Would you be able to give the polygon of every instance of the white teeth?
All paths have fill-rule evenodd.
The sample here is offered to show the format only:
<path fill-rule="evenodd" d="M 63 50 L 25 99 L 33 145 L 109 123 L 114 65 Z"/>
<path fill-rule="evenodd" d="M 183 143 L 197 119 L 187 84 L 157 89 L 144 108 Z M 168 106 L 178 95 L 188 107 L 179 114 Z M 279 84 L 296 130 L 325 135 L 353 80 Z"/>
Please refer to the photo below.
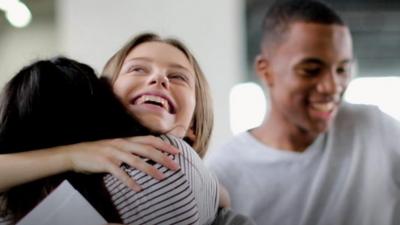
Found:
<path fill-rule="evenodd" d="M 311 103 L 313 104 L 311 106 L 315 109 L 319 111 L 328 112 L 333 110 L 335 106 L 335 103 L 331 102 L 327 102 L 329 103 Z"/>
<path fill-rule="evenodd" d="M 168 101 L 161 97 L 152 95 L 143 95 L 137 99 L 135 103 L 136 104 L 142 104 L 148 101 L 151 101 L 159 103 L 168 111 L 169 111 L 169 106 Z"/>

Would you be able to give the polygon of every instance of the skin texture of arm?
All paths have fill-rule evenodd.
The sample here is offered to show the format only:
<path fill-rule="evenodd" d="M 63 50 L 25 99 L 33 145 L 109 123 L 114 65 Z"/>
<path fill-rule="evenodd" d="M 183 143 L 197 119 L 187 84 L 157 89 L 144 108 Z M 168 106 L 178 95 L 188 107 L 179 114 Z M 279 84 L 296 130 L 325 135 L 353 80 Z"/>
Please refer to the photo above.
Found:
<path fill-rule="evenodd" d="M 29 152 L 10 154 L 4 154 L 0 155 L 0 191 L 2 192 L 8 190 L 8 189 L 17 185 L 35 180 L 45 177 L 60 173 L 68 170 L 69 165 L 67 160 L 65 160 L 65 155 L 61 148 L 57 147 L 56 148 L 52 148 Z M 54 154 L 47 154 L 50 150 Z"/>
<path fill-rule="evenodd" d="M 113 139 L 82 143 L 56 147 L 39 150 L 20 153 L 8 154 L 4 154 L 0 155 L 0 192 L 21 184 L 64 172 L 68 171 L 72 171 L 84 173 L 111 173 L 129 187 L 137 191 L 141 189 L 124 171 L 120 169 L 120 164 L 125 163 L 136 168 L 157 179 L 163 179 L 163 174 L 147 163 L 139 156 L 142 156 L 151 159 L 173 170 L 178 169 L 178 165 L 162 153 L 162 151 L 174 154 L 179 154 L 179 150 L 153 136 L 138 136 L 140 137 Z"/>

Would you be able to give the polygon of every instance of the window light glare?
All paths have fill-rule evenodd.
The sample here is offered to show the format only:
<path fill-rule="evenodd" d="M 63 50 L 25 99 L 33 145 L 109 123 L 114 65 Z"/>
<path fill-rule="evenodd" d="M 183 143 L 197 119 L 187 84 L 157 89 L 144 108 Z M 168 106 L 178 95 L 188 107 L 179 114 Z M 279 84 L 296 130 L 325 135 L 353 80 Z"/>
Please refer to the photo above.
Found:
<path fill-rule="evenodd" d="M 15 3 L 15 0 L 0 0 L 0 9 L 4 11 L 6 11 L 11 8 L 12 8 Z"/>
<path fill-rule="evenodd" d="M 26 26 L 30 23 L 32 16 L 31 12 L 25 4 L 17 0 L 0 0 L 0 9 L 4 11 L 5 11 L 6 18 L 9 22 L 9 23 L 15 27 L 21 28 Z"/>
<path fill-rule="evenodd" d="M 400 104 L 398 104 L 398 96 L 400 96 L 400 77 L 364 77 L 362 78 L 357 78 L 351 81 L 347 89 L 344 97 L 346 101 L 351 103 L 362 104 L 369 104 L 378 106 L 382 111 L 386 113 L 399 120 L 400 120 Z"/>
<path fill-rule="evenodd" d="M 264 115 L 266 111 L 266 102 L 264 94 L 260 86 L 255 83 L 250 82 L 248 83 L 243 83 L 236 85 L 231 89 L 230 94 L 230 121 L 231 131 L 235 134 L 245 131 L 253 127 L 258 126 L 262 122 Z"/>

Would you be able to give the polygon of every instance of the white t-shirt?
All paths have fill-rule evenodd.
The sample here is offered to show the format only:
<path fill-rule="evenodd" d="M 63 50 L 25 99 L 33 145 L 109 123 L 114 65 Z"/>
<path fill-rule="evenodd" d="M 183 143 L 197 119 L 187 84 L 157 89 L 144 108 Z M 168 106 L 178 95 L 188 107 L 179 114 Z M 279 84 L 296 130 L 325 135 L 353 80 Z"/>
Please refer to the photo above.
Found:
<path fill-rule="evenodd" d="M 360 105 L 351 105 L 344 102 L 333 125 L 327 133 L 321 135 L 302 153 L 298 153 L 274 149 L 264 145 L 247 132 L 242 133 L 232 139 L 219 149 L 210 152 L 206 159 L 206 163 L 217 175 L 221 183 L 226 186 L 231 196 L 233 209 L 254 219 L 257 224 L 302 225 L 342 225 L 346 224 L 379 225 L 400 224 L 400 148 L 399 144 L 400 136 L 400 126 L 398 122 L 381 112 L 375 107 Z"/>

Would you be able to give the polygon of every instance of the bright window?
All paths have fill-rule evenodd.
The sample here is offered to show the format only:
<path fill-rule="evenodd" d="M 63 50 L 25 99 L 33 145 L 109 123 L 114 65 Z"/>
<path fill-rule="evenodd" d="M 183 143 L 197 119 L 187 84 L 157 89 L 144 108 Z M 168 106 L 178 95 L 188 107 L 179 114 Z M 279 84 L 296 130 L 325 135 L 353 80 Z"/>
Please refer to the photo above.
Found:
<path fill-rule="evenodd" d="M 266 101 L 263 92 L 261 88 L 258 84 L 249 82 L 250 83 L 243 83 L 236 85 L 231 89 L 230 96 L 230 121 L 231 131 L 235 134 L 260 125 L 263 119 L 264 115 L 266 111 Z"/>
<path fill-rule="evenodd" d="M 353 103 L 366 104 L 370 104 L 378 106 L 381 110 L 395 118 L 400 120 L 400 77 L 365 77 L 361 78 L 357 78 L 351 81 L 346 92 L 344 97 L 346 101 Z"/>

